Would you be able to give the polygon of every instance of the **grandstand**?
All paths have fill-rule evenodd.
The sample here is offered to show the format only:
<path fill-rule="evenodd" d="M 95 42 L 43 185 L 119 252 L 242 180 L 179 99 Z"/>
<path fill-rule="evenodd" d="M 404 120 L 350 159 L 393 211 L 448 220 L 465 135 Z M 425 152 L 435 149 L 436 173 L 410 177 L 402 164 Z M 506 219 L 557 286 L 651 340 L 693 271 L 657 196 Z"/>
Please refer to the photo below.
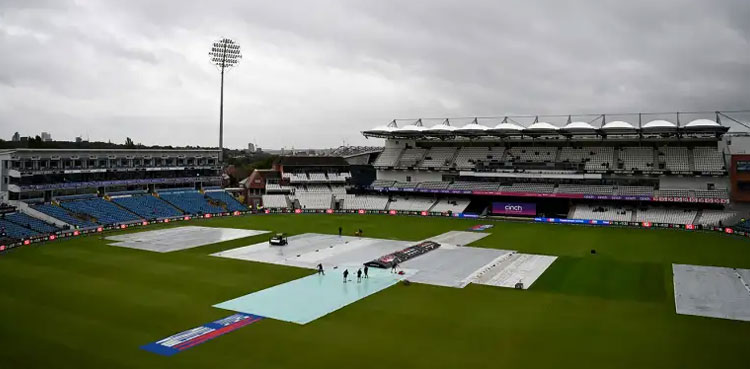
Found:
<path fill-rule="evenodd" d="M 729 168 L 725 156 L 734 151 L 731 140 L 723 140 L 728 128 L 719 122 L 720 114 L 714 119 L 696 119 L 686 124 L 675 124 L 661 118 L 635 125 L 622 121 L 605 122 L 603 115 L 598 129 L 590 123 L 576 122 L 559 127 L 536 121 L 526 128 L 508 121 L 508 116 L 498 126 L 482 125 L 482 119 L 476 119 L 464 127 L 447 127 L 444 120 L 430 128 L 420 120 L 403 128 L 395 121 L 387 126 L 363 132 L 366 137 L 385 138 L 385 148 L 373 164 L 377 172 L 377 178 L 369 187 L 380 195 L 390 197 L 389 209 L 412 211 L 425 208 L 425 204 L 410 204 L 421 196 L 425 198 L 424 202 L 437 201 L 431 209 L 441 211 L 443 202 L 442 196 L 460 195 L 470 202 L 464 209 L 481 212 L 494 201 L 522 196 L 524 202 L 533 201 L 540 205 L 555 203 L 547 211 L 555 214 L 616 221 L 691 224 L 704 218 L 705 225 L 732 218 Z M 724 210 L 712 208 L 706 204 L 721 204 Z M 591 200 L 611 202 L 607 204 L 591 204 Z M 568 204 L 549 199 L 570 199 Z"/>
<path fill-rule="evenodd" d="M 180 217 L 184 214 L 200 214 L 244 211 L 248 209 L 220 187 L 218 152 L 214 150 L 120 149 L 107 150 L 93 149 L 17 149 L 0 153 L 0 167 L 8 169 L 2 171 L 3 185 L 2 196 L 22 211 L 6 215 L 4 220 L 12 223 L 6 225 L 14 234 L 31 237 L 63 231 L 66 228 L 90 229 L 152 220 Z M 26 231 L 16 228 L 14 224 L 23 227 Z"/>
<path fill-rule="evenodd" d="M 372 162 L 374 180 L 363 180 L 361 169 L 353 176 L 352 166 L 341 156 L 287 156 L 277 159 L 270 170 L 256 170 L 244 183 L 249 203 L 272 209 L 323 211 L 328 209 L 448 213 L 476 212 L 484 215 L 495 201 L 535 201 L 542 213 L 579 218 L 634 222 L 714 225 L 742 217 L 732 209 L 729 160 L 724 157 L 732 150 L 729 142 L 724 142 L 725 127 L 719 124 L 667 127 L 669 122 L 636 127 L 621 121 L 601 124 L 600 129 L 588 124 L 572 124 L 557 128 L 547 123 L 534 123 L 529 129 L 507 123 L 485 128 L 476 120 L 465 127 L 431 129 L 420 125 L 401 130 L 394 126 L 384 131 L 364 131 L 365 136 L 386 138 L 385 149 L 367 148 L 363 153 L 378 155 Z M 21 234 L 14 224 L 37 234 L 56 232 L 61 224 L 84 228 L 177 217 L 186 214 L 208 214 L 249 210 L 219 186 L 217 152 L 209 150 L 40 150 L 22 149 L 0 153 L 3 163 L 4 197 L 12 201 L 28 203 L 30 215 L 18 212 L 7 217 L 8 227 Z M 34 218 L 34 214 L 55 224 Z"/>

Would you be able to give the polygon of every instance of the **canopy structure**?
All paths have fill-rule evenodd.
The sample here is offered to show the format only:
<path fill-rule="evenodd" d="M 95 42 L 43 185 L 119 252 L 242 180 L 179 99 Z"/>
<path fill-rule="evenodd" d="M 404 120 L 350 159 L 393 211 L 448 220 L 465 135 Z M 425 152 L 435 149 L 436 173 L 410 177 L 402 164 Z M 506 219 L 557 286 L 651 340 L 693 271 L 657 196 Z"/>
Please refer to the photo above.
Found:
<path fill-rule="evenodd" d="M 421 118 L 399 128 L 395 119 L 386 125 L 382 125 L 362 132 L 366 137 L 391 138 L 443 138 L 464 137 L 468 138 L 491 137 L 527 136 L 532 138 L 548 136 L 554 136 L 572 138 L 578 136 L 601 136 L 602 138 L 610 136 L 646 136 L 650 137 L 654 135 L 679 137 L 684 136 L 711 136 L 720 137 L 730 129 L 722 124 L 719 118 L 728 116 L 721 112 L 715 112 L 716 116 L 715 120 L 703 118 L 695 119 L 684 125 L 679 124 L 681 113 L 676 113 L 678 124 L 664 119 L 653 119 L 644 124 L 638 123 L 634 124 L 623 120 L 615 120 L 606 122 L 606 114 L 597 115 L 592 122 L 600 118 L 602 124 L 598 128 L 590 122 L 582 121 L 572 121 L 569 115 L 567 124 L 555 124 L 539 120 L 539 117 L 521 116 L 516 118 L 534 118 L 534 122 L 525 127 L 507 116 L 503 118 L 501 123 L 494 125 L 485 125 L 478 122 L 496 118 L 475 118 L 469 123 L 459 127 L 451 125 L 449 118 L 440 118 L 443 122 L 429 127 L 424 126 Z M 641 114 L 638 114 L 638 122 L 641 122 Z"/>

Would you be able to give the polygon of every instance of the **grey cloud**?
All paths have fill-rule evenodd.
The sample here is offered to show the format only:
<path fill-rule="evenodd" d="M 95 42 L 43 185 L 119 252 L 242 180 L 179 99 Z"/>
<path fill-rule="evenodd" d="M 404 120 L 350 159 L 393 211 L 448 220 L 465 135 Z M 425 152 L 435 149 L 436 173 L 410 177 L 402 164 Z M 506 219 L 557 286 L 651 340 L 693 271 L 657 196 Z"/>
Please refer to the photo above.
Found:
<path fill-rule="evenodd" d="M 337 1 L 211 1 L 133 1 L 37 2 L 29 9 L 21 2 L 0 5 L 0 51 L 5 55 L 23 45 L 32 46 L 32 51 L 0 61 L 0 119 L 5 137 L 17 130 L 51 130 L 49 120 L 68 122 L 52 134 L 67 138 L 85 129 L 95 138 L 122 141 L 126 135 L 147 143 L 214 145 L 218 110 L 218 74 L 206 59 L 209 42 L 225 34 L 239 40 L 245 57 L 239 67 L 227 74 L 226 143 L 237 148 L 252 140 L 264 147 L 295 146 L 334 146 L 345 140 L 352 143 L 365 142 L 358 132 L 398 117 L 500 115 L 506 113 L 557 113 L 729 109 L 750 107 L 750 75 L 750 4 L 746 0 L 582 1 Z"/>

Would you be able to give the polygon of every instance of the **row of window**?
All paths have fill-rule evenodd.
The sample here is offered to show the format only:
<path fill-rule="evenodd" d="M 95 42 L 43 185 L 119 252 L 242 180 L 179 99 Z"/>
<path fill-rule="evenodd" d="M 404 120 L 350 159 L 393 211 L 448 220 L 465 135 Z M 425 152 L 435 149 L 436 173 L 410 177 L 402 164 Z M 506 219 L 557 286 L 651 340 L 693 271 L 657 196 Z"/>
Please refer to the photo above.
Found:
<path fill-rule="evenodd" d="M 117 168 L 155 167 L 168 166 L 212 166 L 217 164 L 216 159 L 210 158 L 177 158 L 127 159 L 124 158 L 120 159 L 96 159 L 74 160 L 70 159 L 58 160 L 21 160 L 5 161 L 5 168 L 20 170 L 40 170 L 63 169 L 94 169 Z"/>

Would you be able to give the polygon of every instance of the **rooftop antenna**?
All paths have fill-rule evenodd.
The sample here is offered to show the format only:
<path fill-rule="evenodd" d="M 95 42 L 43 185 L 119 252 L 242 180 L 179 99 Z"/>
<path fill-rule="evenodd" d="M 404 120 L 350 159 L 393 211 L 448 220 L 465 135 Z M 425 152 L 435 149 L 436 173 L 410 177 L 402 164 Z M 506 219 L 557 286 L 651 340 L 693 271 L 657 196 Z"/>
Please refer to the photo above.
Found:
<path fill-rule="evenodd" d="M 221 164 L 223 157 L 223 108 L 224 86 L 224 77 L 225 69 L 229 69 L 237 65 L 242 57 L 240 50 L 240 45 L 233 40 L 228 38 L 221 38 L 213 43 L 209 54 L 211 63 L 215 65 L 219 69 L 221 74 L 220 105 L 219 150 L 219 161 Z"/>

